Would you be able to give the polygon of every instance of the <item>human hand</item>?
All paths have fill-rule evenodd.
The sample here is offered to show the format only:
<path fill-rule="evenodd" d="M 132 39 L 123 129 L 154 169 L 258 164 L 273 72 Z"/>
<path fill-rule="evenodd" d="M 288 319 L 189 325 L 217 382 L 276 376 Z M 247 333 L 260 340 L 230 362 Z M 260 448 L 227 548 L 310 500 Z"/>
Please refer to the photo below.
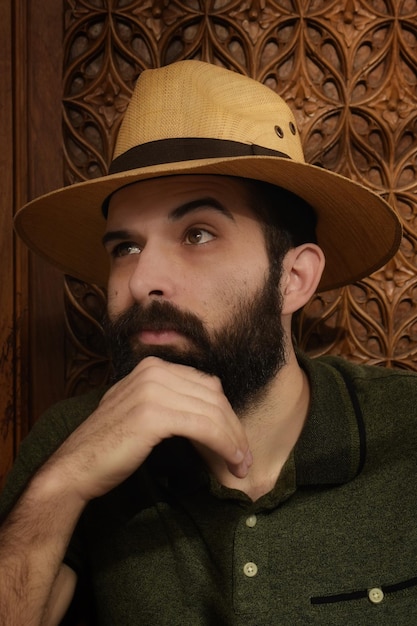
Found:
<path fill-rule="evenodd" d="M 216 377 L 207 375 L 193 368 L 167 362 L 155 357 L 148 357 L 139 363 L 132 372 L 112 387 L 103 397 L 98 407 L 80 427 L 72 433 L 53 457 L 54 471 L 62 472 L 85 502 L 104 494 L 122 482 L 140 466 L 155 446 L 163 440 L 175 436 L 182 436 L 213 454 L 225 463 L 229 471 L 236 477 L 245 478 L 251 459 L 244 428 L 225 397 L 220 381 Z"/>

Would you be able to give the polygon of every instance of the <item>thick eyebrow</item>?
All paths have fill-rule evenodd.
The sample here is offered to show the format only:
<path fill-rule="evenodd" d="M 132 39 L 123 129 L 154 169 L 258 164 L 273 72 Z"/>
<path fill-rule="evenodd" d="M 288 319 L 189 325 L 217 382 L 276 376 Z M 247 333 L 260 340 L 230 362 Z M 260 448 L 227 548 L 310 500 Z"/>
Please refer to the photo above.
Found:
<path fill-rule="evenodd" d="M 233 214 L 218 200 L 212 197 L 204 197 L 184 203 L 171 211 L 168 216 L 168 220 L 175 221 L 182 219 L 186 215 L 194 211 L 202 209 L 210 209 L 219 212 L 229 219 L 234 221 Z M 118 240 L 127 240 L 132 238 L 132 233 L 127 230 L 122 229 L 120 230 L 106 232 L 101 240 L 104 247 L 113 241 Z"/>
<path fill-rule="evenodd" d="M 211 197 L 203 197 L 185 203 L 179 206 L 170 212 L 168 218 L 172 221 L 176 221 L 182 218 L 186 215 L 194 211 L 201 209 L 212 209 L 221 213 L 228 218 L 234 221 L 233 215 L 218 199 Z"/>
<path fill-rule="evenodd" d="M 105 233 L 103 237 L 102 238 L 102 243 L 105 248 L 108 243 L 109 243 L 116 240 L 128 240 L 132 238 L 132 233 L 126 230 L 122 229 L 123 230 L 108 231 L 110 232 Z"/>

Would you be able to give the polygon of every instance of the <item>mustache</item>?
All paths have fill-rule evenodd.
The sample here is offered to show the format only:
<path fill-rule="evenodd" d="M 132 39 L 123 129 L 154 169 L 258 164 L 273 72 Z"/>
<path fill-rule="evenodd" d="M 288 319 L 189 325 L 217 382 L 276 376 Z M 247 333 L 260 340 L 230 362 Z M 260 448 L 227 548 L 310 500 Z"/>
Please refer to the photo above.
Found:
<path fill-rule="evenodd" d="M 112 321 L 106 313 L 103 324 L 106 334 L 123 341 L 128 341 L 142 330 L 157 331 L 172 330 L 184 336 L 199 347 L 209 351 L 210 345 L 210 339 L 207 331 L 202 321 L 194 314 L 179 309 L 170 302 L 155 301 L 145 307 L 136 302 L 128 309 Z"/>

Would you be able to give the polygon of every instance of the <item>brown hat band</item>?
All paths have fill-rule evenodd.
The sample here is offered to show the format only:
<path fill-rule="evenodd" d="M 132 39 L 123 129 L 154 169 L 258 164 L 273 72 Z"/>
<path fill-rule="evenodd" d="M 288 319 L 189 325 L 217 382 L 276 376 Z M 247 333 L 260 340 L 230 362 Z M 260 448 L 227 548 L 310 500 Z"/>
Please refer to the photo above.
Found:
<path fill-rule="evenodd" d="M 235 141 L 212 138 L 190 137 L 183 138 L 171 138 L 158 140 L 135 146 L 120 155 L 112 161 L 109 170 L 109 174 L 113 174 L 144 167 L 168 163 L 178 162 L 201 159 L 247 156 L 274 156 L 289 159 L 287 154 L 265 147 L 254 144 L 247 144 Z"/>

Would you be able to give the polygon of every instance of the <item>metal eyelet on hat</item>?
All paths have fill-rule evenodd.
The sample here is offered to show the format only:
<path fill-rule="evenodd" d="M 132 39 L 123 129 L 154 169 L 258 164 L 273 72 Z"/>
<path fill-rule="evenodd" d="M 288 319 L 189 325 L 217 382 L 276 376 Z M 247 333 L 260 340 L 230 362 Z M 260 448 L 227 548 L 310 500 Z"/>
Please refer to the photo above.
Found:
<path fill-rule="evenodd" d="M 289 122 L 289 124 L 290 132 L 294 135 L 296 135 L 297 130 L 293 122 Z"/>
<path fill-rule="evenodd" d="M 280 126 L 276 125 L 274 128 L 275 132 L 279 138 L 283 138 L 284 136 L 284 132 Z"/>

